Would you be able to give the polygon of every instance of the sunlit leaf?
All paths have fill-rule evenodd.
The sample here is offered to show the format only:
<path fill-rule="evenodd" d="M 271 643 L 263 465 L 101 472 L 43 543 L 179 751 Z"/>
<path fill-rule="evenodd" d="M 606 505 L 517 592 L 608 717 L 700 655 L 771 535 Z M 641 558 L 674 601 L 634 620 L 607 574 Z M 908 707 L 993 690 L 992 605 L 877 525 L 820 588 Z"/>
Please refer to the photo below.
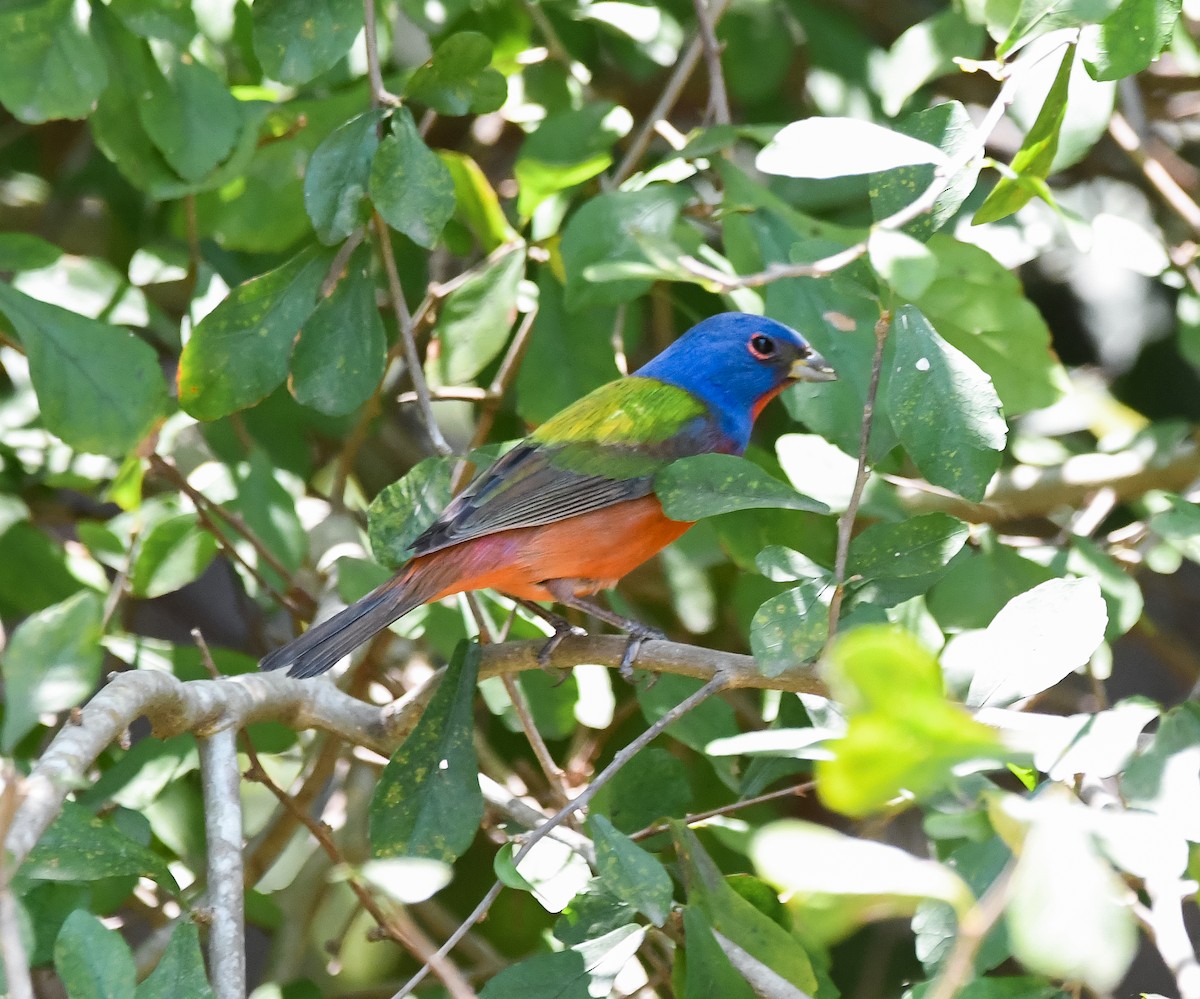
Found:
<path fill-rule="evenodd" d="M 763 172 L 792 177 L 823 179 L 868 174 L 916 164 L 945 164 L 946 156 L 936 146 L 874 123 L 852 118 L 812 117 L 786 125 L 757 156 L 756 165 Z"/>
<path fill-rule="evenodd" d="M 436 518 L 450 501 L 453 462 L 439 457 L 431 457 L 421 461 L 403 477 L 383 489 L 372 502 L 369 510 L 368 527 L 372 554 L 380 564 L 394 568 L 409 560 L 412 543 Z"/>
<path fill-rule="evenodd" d="M 345 54 L 363 26 L 363 5 L 355 0 L 319 0 L 298 5 L 286 0 L 262 0 L 253 6 L 254 27 L 253 36 L 255 53 L 269 76 L 286 84 L 303 84 L 329 69 Z"/>
<path fill-rule="evenodd" d="M 1182 8 L 1182 0 L 1121 0 L 1119 6 L 1103 20 L 1098 31 L 1084 36 L 1081 40 L 1082 57 L 1088 72 L 1096 81 L 1116 80 L 1142 72 L 1169 45 Z"/>

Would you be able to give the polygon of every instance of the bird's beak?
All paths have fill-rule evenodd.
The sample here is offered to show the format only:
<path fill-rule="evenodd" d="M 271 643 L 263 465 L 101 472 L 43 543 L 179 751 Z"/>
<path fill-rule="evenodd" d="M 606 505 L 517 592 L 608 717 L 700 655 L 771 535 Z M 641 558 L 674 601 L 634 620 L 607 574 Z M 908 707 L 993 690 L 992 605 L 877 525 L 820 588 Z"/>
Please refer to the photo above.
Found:
<path fill-rule="evenodd" d="M 789 377 L 794 381 L 824 382 L 836 380 L 837 374 L 831 365 L 818 353 L 813 351 L 806 357 L 797 359 L 793 362 L 789 372 Z"/>

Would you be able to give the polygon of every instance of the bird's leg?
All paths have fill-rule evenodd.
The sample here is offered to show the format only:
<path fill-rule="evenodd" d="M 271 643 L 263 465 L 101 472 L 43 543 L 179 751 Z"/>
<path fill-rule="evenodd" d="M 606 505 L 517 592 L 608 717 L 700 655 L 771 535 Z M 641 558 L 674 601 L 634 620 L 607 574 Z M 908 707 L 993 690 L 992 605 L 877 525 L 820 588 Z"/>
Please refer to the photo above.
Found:
<path fill-rule="evenodd" d="M 649 640 L 666 640 L 667 636 L 661 630 L 624 616 L 576 594 L 571 580 L 553 580 L 541 584 L 564 606 L 579 610 L 611 625 L 626 633 L 629 639 L 619 667 L 622 677 L 628 682 L 633 682 L 633 664 L 642 644 Z"/>
<path fill-rule="evenodd" d="M 539 651 L 537 657 L 539 665 L 543 670 L 549 670 L 551 656 L 564 639 L 571 636 L 583 636 L 587 634 L 586 630 L 569 622 L 566 618 L 532 601 L 513 596 L 515 602 L 551 626 L 553 633 Z"/>

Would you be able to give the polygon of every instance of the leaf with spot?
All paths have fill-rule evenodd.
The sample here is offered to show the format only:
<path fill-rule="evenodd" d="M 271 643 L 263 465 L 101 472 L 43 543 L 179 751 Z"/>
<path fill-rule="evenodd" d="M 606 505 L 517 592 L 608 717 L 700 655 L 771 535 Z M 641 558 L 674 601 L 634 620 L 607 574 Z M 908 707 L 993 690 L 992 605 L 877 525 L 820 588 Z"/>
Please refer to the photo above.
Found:
<path fill-rule="evenodd" d="M 662 926 L 670 913 L 673 895 L 673 886 L 668 872 L 656 858 L 614 827 L 604 815 L 594 814 L 589 818 L 589 826 L 596 849 L 596 870 L 607 891 L 626 902 L 644 915 L 656 926 Z"/>
<path fill-rule="evenodd" d="M 71 0 L 43 0 L 37 3 L 6 4 L 0 11 L 0 102 L 20 121 L 31 124 L 59 118 L 84 118 L 92 111 L 107 81 L 105 60 L 88 30 L 88 7 Z"/>
<path fill-rule="evenodd" d="M 1097 32 L 1087 34 L 1080 40 L 1084 64 L 1090 76 L 1097 81 L 1109 81 L 1135 75 L 1146 69 L 1170 43 L 1182 9 L 1182 0 L 1121 0 L 1120 4 L 1101 24 Z"/>
<path fill-rule="evenodd" d="M 996 48 L 996 58 L 1003 58 L 1027 40 L 1063 28 L 1077 28 L 1084 25 L 1100 23 L 1107 19 L 1118 6 L 1122 0 L 1020 0 L 1018 9 L 1008 28 L 1007 35 Z"/>
<path fill-rule="evenodd" d="M 292 355 L 289 388 L 298 402 L 331 416 L 339 416 L 352 412 L 370 397 L 383 376 L 387 349 L 386 335 L 376 302 L 375 285 L 370 268 L 371 252 L 364 244 L 352 254 L 345 274 L 330 295 L 321 301 L 305 323 Z"/>
<path fill-rule="evenodd" d="M 876 606 L 888 607 L 926 592 L 945 575 L 950 563 L 963 548 L 969 535 L 968 525 L 944 513 L 931 513 L 895 523 L 877 523 L 870 526 L 852 540 L 849 553 L 848 573 L 854 584 L 856 600 L 867 600 Z"/>
<path fill-rule="evenodd" d="M 776 479 L 752 462 L 739 456 L 713 453 L 687 457 L 672 463 L 655 476 L 654 488 L 668 517 L 681 521 L 691 521 L 739 510 L 766 508 L 799 510 L 820 513 L 829 513 L 825 505 L 800 493 L 787 484 Z"/>
<path fill-rule="evenodd" d="M 750 636 L 751 650 L 763 675 L 774 677 L 793 667 L 812 659 L 821 651 L 828 637 L 829 602 L 832 594 L 832 583 L 827 575 L 822 579 L 808 580 L 764 602 L 755 613 L 751 623 Z"/>
<path fill-rule="evenodd" d="M 198 31 L 197 21 L 190 0 L 112 0 L 109 6 L 112 11 L 130 31 L 144 38 L 158 38 L 169 42 L 180 48 L 186 48 Z"/>
<path fill-rule="evenodd" d="M 109 822 L 95 816 L 84 806 L 67 800 L 58 817 L 29 853 L 17 874 L 17 880 L 22 883 L 41 881 L 70 882 L 91 882 L 124 875 L 147 876 L 172 892 L 178 892 L 178 886 L 165 861 L 150 849 L 131 839 Z"/>
<path fill-rule="evenodd" d="M 166 388 L 154 349 L 127 331 L 27 296 L 0 282 L 0 312 L 6 316 L 25 351 L 44 426 L 77 450 L 116 456 L 133 449 L 166 411 Z"/>
<path fill-rule="evenodd" d="M 347 52 L 364 25 L 362 4 L 356 0 L 307 0 L 303 4 L 291 0 L 259 0 L 252 6 L 254 51 L 268 76 L 283 83 L 294 85 L 306 83 L 334 66 Z"/>
<path fill-rule="evenodd" d="M 382 565 L 393 569 L 410 559 L 412 542 L 432 524 L 451 499 L 451 481 L 455 460 L 441 457 L 431 457 L 422 460 L 400 479 L 384 488 L 371 503 L 368 513 L 368 534 L 373 557 Z"/>
<path fill-rule="evenodd" d="M 453 116 L 488 113 L 499 109 L 507 96 L 506 81 L 500 72 L 490 67 L 493 51 L 492 43 L 485 35 L 472 31 L 462 31 L 451 35 L 439 43 L 430 61 L 416 70 L 405 89 L 408 97 L 444 115 Z"/>
<path fill-rule="evenodd" d="M 96 916 L 82 909 L 77 909 L 66 918 L 54 944 L 54 959 L 55 969 L 70 999 L 128 999 L 136 990 L 133 954 L 119 933 L 104 926 Z"/>
<path fill-rule="evenodd" d="M 198 420 L 214 420 L 258 403 L 285 380 L 296 335 L 317 306 L 318 292 L 332 261 L 332 251 L 309 246 L 280 266 L 240 285 L 196 326 L 181 355 L 178 376 L 180 406 Z"/>
<path fill-rule="evenodd" d="M 1058 147 L 1059 137 L 1067 109 L 1068 86 L 1076 50 L 1075 44 L 1067 48 L 1057 75 L 1045 100 L 1042 109 L 1009 166 L 1016 177 L 1002 176 L 971 220 L 975 224 L 998 221 L 1018 211 L 1035 195 L 1037 184 L 1046 180 L 1050 173 Z"/>
<path fill-rule="evenodd" d="M 409 737 L 397 750 L 381 774 L 369 808 L 369 836 L 374 857 L 407 856 L 427 857 L 453 863 L 472 843 L 483 815 L 483 801 L 478 782 L 478 769 L 473 738 L 473 707 L 480 655 L 478 644 L 460 643 L 435 694 Z"/>
<path fill-rule="evenodd" d="M 899 439 L 925 477 L 934 485 L 942 486 L 971 501 L 980 501 L 999 464 L 1008 433 L 993 382 L 965 355 L 945 341 L 916 307 L 904 306 L 894 317 L 891 335 L 895 341 L 894 366 L 883 403 Z"/>
<path fill-rule="evenodd" d="M 423 247 L 432 248 L 455 210 L 454 182 L 447 167 L 422 139 L 407 108 L 401 108 L 392 117 L 392 133 L 382 140 L 373 159 L 369 180 L 369 194 L 380 214 L 389 225 Z"/>
<path fill-rule="evenodd" d="M 509 966 L 491 978 L 479 993 L 480 999 L 593 999 L 589 984 L 591 979 L 583 956 L 575 950 L 568 949 L 556 952 L 538 954 Z"/>
<path fill-rule="evenodd" d="M 374 109 L 354 117 L 333 131 L 313 152 L 304 175 L 304 204 L 318 237 L 327 246 L 341 241 L 366 220 L 368 213 L 364 204 L 373 159 L 379 144 L 378 127 L 382 113 Z"/>

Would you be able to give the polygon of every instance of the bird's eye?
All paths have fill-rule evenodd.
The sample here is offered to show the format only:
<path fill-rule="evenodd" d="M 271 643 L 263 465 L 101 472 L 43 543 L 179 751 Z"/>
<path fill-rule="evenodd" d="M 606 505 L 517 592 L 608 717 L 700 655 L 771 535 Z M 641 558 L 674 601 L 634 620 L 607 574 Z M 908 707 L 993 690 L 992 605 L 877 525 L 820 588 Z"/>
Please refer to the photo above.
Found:
<path fill-rule="evenodd" d="M 758 333 L 751 337 L 748 345 L 750 351 L 753 356 L 760 360 L 764 360 L 774 355 L 776 351 L 776 346 L 774 341 L 766 335 L 761 333 Z"/>

